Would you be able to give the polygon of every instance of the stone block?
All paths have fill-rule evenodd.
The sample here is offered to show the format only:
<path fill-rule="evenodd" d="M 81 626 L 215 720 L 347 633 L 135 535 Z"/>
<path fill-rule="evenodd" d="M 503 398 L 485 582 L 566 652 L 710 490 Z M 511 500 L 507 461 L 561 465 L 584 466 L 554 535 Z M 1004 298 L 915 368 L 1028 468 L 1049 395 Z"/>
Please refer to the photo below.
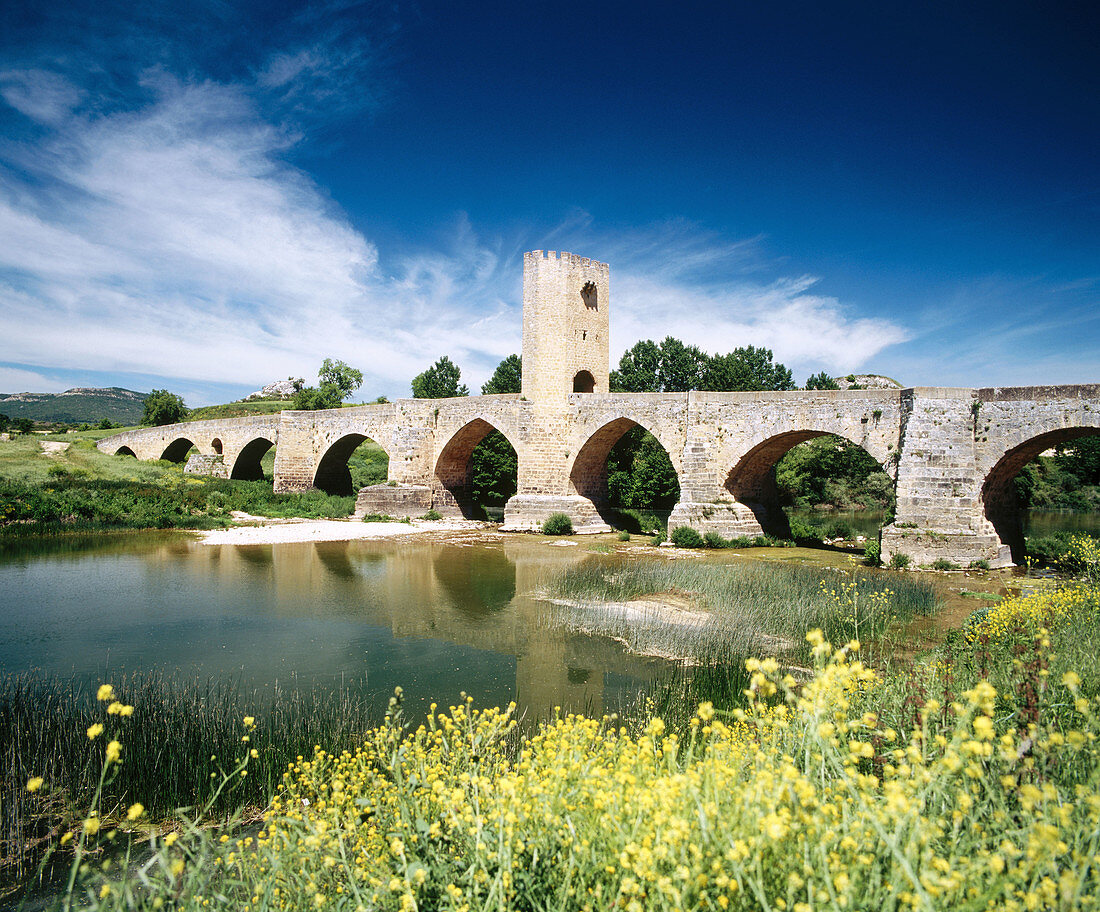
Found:
<path fill-rule="evenodd" d="M 395 518 L 416 517 L 427 513 L 432 507 L 432 495 L 431 488 L 425 485 L 397 484 L 379 484 L 363 488 L 358 492 L 353 518 L 360 518 L 372 514 L 391 516 Z"/>

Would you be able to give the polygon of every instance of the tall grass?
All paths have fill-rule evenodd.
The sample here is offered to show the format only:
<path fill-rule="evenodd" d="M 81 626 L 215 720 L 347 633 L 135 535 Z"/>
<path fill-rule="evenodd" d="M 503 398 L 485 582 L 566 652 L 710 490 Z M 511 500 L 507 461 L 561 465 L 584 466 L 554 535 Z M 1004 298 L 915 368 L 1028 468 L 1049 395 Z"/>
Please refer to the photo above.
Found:
<path fill-rule="evenodd" d="M 764 652 L 781 653 L 796 661 L 807 661 L 810 652 L 801 635 L 808 629 L 821 628 L 832 641 L 880 639 L 895 621 L 903 622 L 936 609 L 937 595 L 932 583 L 909 575 L 863 570 L 848 573 L 808 567 L 771 565 L 748 561 L 726 564 L 695 562 L 632 562 L 587 562 L 567 568 L 548 583 L 547 595 L 568 605 L 555 605 L 549 616 L 565 625 L 622 639 L 634 650 L 712 662 L 719 656 L 746 657 Z M 662 595 L 697 610 L 679 611 L 659 608 Z"/>
<path fill-rule="evenodd" d="M 242 691 L 235 683 L 189 681 L 147 672 L 112 682 L 121 699 L 135 708 L 128 722 L 125 759 L 102 796 L 105 808 L 122 807 L 140 799 L 152 816 L 168 815 L 180 807 L 206 805 L 220 784 L 223 772 L 232 767 L 245 749 L 256 748 L 259 755 L 250 765 L 249 774 L 211 803 L 210 813 L 223 818 L 239 808 L 265 806 L 287 764 L 320 744 L 351 748 L 383 717 L 374 704 L 348 688 L 333 690 L 276 687 L 273 692 Z M 94 790 L 104 756 L 103 743 L 89 744 L 87 728 L 104 720 L 104 708 L 86 686 L 73 680 L 24 675 L 0 678 L 0 860 L 0 884 L 22 878 L 32 871 L 45 840 L 72 822 L 75 810 Z M 38 775 L 52 783 L 51 800 L 45 805 L 25 792 L 25 782 Z M 246 713 L 257 719 L 249 741 L 242 743 L 241 720 Z"/>

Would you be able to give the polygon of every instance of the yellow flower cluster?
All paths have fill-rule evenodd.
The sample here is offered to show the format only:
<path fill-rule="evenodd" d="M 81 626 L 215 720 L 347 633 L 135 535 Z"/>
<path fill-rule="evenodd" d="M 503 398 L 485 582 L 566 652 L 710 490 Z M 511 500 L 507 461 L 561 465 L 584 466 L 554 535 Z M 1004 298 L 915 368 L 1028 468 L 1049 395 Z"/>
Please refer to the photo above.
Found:
<path fill-rule="evenodd" d="M 968 643 L 975 644 L 984 636 L 994 642 L 1007 640 L 1021 632 L 1032 635 L 1038 634 L 1041 630 L 1062 627 L 1070 618 L 1100 613 L 1100 587 L 1084 585 L 1074 585 L 1061 588 L 1041 591 L 1004 599 L 980 615 L 978 620 L 965 628 L 965 636 Z"/>
<path fill-rule="evenodd" d="M 363 747 L 334 756 L 320 749 L 290 765 L 257 839 L 237 840 L 222 861 L 249 896 L 245 906 L 292 907 L 451 910 L 551 907 L 583 910 L 718 909 L 982 909 L 1097 908 L 1100 893 L 1099 798 L 1092 787 L 1058 785 L 1039 776 L 1043 751 L 1060 751 L 1097 770 L 1097 720 L 1088 710 L 1074 742 L 997 728 L 995 688 L 982 680 L 955 703 L 954 729 L 931 726 L 939 707 L 931 700 L 913 731 L 887 729 L 866 705 L 881 681 L 855 657 L 858 643 L 836 650 L 817 632 L 809 636 L 817 662 L 817 677 L 799 688 L 772 659 L 752 663 L 748 710 L 728 717 L 703 704 L 682 740 L 657 718 L 635 736 L 609 718 L 558 717 L 526 737 L 518 731 L 510 709 L 477 711 L 467 702 L 430 715 L 426 724 L 408 733 L 393 721 L 375 730 Z"/>

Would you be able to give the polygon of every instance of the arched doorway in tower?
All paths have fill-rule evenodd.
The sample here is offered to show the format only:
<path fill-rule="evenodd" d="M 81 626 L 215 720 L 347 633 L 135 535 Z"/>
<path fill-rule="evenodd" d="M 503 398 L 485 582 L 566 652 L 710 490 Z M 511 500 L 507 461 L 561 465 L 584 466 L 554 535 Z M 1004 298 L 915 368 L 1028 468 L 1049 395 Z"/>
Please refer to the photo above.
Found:
<path fill-rule="evenodd" d="M 669 514 L 680 498 L 679 479 L 667 452 L 654 435 L 641 425 L 625 416 L 606 424 L 595 432 L 581 448 L 574 462 L 570 475 L 571 491 L 590 500 L 605 522 L 617 528 L 638 532 L 649 531 L 666 527 Z"/>
<path fill-rule="evenodd" d="M 807 542 L 824 539 L 855 540 L 861 536 L 875 540 L 881 526 L 894 511 L 895 482 L 883 467 L 859 444 L 838 435 L 815 430 L 804 430 L 778 434 L 753 448 L 740 459 L 727 478 L 725 487 L 737 501 L 750 508 L 765 534 Z"/>
<path fill-rule="evenodd" d="M 1054 559 L 1064 544 L 1068 533 L 1077 530 L 1100 534 L 1100 428 L 1076 427 L 1041 434 L 1011 449 L 1002 456 L 986 476 L 982 490 L 982 502 L 985 515 L 1004 544 L 1010 548 L 1013 563 L 1022 564 L 1028 556 L 1041 563 Z"/>
<path fill-rule="evenodd" d="M 318 463 L 314 478 L 314 487 L 331 494 L 346 496 L 355 494 L 363 487 L 383 483 L 387 480 L 389 455 L 377 442 L 363 434 L 351 433 L 338 439 L 329 446 Z"/>
<path fill-rule="evenodd" d="M 506 502 L 517 491 L 518 460 L 516 451 L 505 435 L 488 422 L 480 418 L 472 421 L 455 433 L 439 455 L 433 482 L 433 508 L 444 515 L 460 515 L 467 518 L 501 521 Z"/>

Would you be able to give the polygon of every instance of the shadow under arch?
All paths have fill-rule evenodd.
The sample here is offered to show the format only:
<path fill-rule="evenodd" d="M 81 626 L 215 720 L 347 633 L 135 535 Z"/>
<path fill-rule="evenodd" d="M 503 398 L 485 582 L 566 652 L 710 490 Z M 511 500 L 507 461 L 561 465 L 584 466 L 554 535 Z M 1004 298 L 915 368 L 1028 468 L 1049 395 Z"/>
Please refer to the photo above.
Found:
<path fill-rule="evenodd" d="M 467 518 L 480 518 L 472 493 L 471 477 L 472 471 L 471 457 L 478 446 L 488 435 L 495 432 L 500 434 L 515 451 L 515 446 L 505 433 L 484 418 L 475 418 L 453 434 L 441 451 L 437 461 L 432 481 L 432 498 L 433 508 L 442 515 L 461 516 Z"/>
<path fill-rule="evenodd" d="M 582 496 L 591 502 L 604 521 L 612 525 L 618 524 L 619 518 L 611 505 L 608 481 L 608 459 L 612 450 L 626 434 L 636 428 L 640 428 L 653 438 L 665 453 L 669 455 L 657 436 L 643 424 L 624 416 L 608 422 L 594 432 L 580 448 L 570 470 L 570 492 Z M 679 489 L 680 479 L 678 471 L 675 478 Z M 675 497 L 679 501 L 679 490 Z"/>
<path fill-rule="evenodd" d="M 776 482 L 776 465 L 794 446 L 821 437 L 834 437 L 858 447 L 871 455 L 860 442 L 832 431 L 798 430 L 778 434 L 763 441 L 746 452 L 728 474 L 724 487 L 737 502 L 751 510 L 764 533 L 779 538 L 791 538 L 790 520 L 782 507 Z"/>
<path fill-rule="evenodd" d="M 332 495 L 348 496 L 356 493 L 348 464 L 350 457 L 362 443 L 369 441 L 388 453 L 375 439 L 363 434 L 351 433 L 343 436 L 330 445 L 318 463 L 314 476 L 313 486 Z"/>
<path fill-rule="evenodd" d="M 178 463 L 184 462 L 188 453 L 195 445 L 192 441 L 186 438 L 177 438 L 168 445 L 161 454 L 160 459 Z"/>
<path fill-rule="evenodd" d="M 987 474 L 983 483 L 981 498 L 985 516 L 993 526 L 1002 543 L 1008 546 L 1014 563 L 1023 564 L 1026 556 L 1023 520 L 1014 480 L 1025 465 L 1050 448 L 1084 438 L 1100 435 L 1100 427 L 1072 427 L 1040 434 L 1008 450 L 994 465 Z"/>
<path fill-rule="evenodd" d="M 267 438 L 259 437 L 249 442 L 240 452 L 234 462 L 230 475 L 230 479 L 245 480 L 259 480 L 264 478 L 261 461 L 264 456 L 275 444 Z"/>
<path fill-rule="evenodd" d="M 136 458 L 136 453 L 130 447 L 123 445 L 116 450 L 114 454 L 116 456 L 126 456 Z"/>

